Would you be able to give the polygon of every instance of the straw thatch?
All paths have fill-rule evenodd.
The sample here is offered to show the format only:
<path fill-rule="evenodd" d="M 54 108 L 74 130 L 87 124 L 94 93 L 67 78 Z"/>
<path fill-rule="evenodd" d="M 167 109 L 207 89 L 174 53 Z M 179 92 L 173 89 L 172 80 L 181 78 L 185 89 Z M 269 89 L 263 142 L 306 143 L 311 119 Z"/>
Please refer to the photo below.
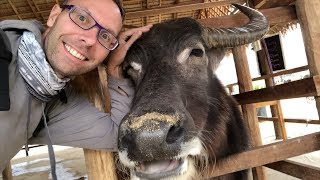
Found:
<path fill-rule="evenodd" d="M 11 19 L 36 19 L 40 21 L 44 24 L 47 20 L 51 9 L 54 4 L 60 3 L 64 0 L 0 0 L 0 20 Z M 222 6 L 216 6 L 211 8 L 190 10 L 171 13 L 167 13 L 163 11 L 164 13 L 159 14 L 135 17 L 128 15 L 125 21 L 125 27 L 137 27 L 142 26 L 148 24 L 153 24 L 172 19 L 182 17 L 191 17 L 196 19 L 200 19 L 216 17 L 222 16 L 229 15 L 234 13 L 234 8 L 230 5 L 224 5 Z M 150 9 L 169 8 L 175 6 L 207 2 L 222 1 L 220 0 L 124 0 L 123 4 L 127 13 L 129 14 L 133 12 L 141 11 Z M 287 24 L 283 24 L 272 27 L 270 31 L 272 34 L 278 31 L 285 31 L 289 28 L 294 27 L 295 23 L 291 23 Z M 283 3 L 275 2 L 274 6 L 280 5 L 289 4 L 293 2 L 287 0 L 285 1 L 280 1 Z M 272 5 L 266 3 L 265 6 L 261 6 L 261 8 L 272 7 Z M 239 2 L 246 2 L 243 0 L 239 0 Z"/>

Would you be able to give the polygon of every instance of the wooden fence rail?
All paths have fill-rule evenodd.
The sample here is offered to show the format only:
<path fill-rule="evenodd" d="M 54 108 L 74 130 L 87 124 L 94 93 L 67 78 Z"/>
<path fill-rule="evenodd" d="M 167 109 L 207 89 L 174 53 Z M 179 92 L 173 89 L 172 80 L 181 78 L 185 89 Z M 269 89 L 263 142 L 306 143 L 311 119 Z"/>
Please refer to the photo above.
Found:
<path fill-rule="evenodd" d="M 260 166 L 274 162 L 280 161 L 292 157 L 319 150 L 320 150 L 320 132 L 285 140 L 280 142 L 270 144 L 258 147 L 254 149 L 244 152 L 232 155 L 228 157 L 217 162 L 217 164 L 209 166 L 204 174 L 206 178 L 214 177 L 238 171 L 255 167 Z"/>
<path fill-rule="evenodd" d="M 318 180 L 320 176 L 320 168 L 304 164 L 301 163 L 288 160 L 284 161 L 281 161 L 272 163 L 265 165 L 267 167 L 272 169 L 289 175 L 298 178 L 303 179 L 314 180 Z"/>
<path fill-rule="evenodd" d="M 285 122 L 294 123 L 310 124 L 319 124 L 320 126 L 320 120 L 313 120 L 301 119 L 285 118 L 284 119 Z M 258 116 L 258 119 L 264 121 L 276 121 L 279 119 L 276 117 L 263 117 L 259 116 L 261 117 Z"/>
<path fill-rule="evenodd" d="M 303 97 L 310 96 L 319 96 L 320 92 L 320 75 L 316 76 L 283 84 L 252 91 L 244 92 L 240 94 L 233 95 L 240 105 L 244 104 L 257 103 L 266 101 L 270 101 L 284 99 Z"/>

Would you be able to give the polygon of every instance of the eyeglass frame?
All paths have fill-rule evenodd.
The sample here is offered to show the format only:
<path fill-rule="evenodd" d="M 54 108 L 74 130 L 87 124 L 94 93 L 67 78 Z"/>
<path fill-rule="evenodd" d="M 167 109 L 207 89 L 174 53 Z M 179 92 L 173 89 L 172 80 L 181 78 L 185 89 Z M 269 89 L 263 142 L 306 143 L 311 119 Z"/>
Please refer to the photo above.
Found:
<path fill-rule="evenodd" d="M 88 30 L 94 27 L 98 27 L 99 29 L 98 33 L 97 34 L 97 39 L 100 44 L 105 48 L 111 51 L 115 49 L 119 46 L 119 42 L 115 35 L 109 29 L 105 28 L 98 23 L 91 14 L 82 8 L 76 5 L 63 5 L 59 6 L 64 10 L 64 9 L 68 9 L 69 13 L 69 17 L 72 21 L 75 24 L 79 27 L 84 30 Z M 77 8 L 78 8 L 85 12 L 94 20 L 95 24 L 90 27 L 91 28 L 86 29 L 82 27 L 71 18 L 71 12 L 76 9 Z M 116 45 L 112 48 L 109 48 L 105 46 L 101 43 L 99 39 L 99 35 L 102 29 L 108 32 L 114 37 L 116 41 Z"/>

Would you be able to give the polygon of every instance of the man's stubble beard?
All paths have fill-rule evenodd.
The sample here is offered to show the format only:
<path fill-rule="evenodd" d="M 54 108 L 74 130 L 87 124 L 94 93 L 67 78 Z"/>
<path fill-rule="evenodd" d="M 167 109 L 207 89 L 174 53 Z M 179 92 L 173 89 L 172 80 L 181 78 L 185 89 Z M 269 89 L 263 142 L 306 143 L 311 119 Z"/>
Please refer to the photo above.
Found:
<path fill-rule="evenodd" d="M 52 30 L 48 32 L 45 37 L 44 42 L 44 49 L 46 57 L 47 62 L 48 62 L 54 71 L 58 76 L 59 78 L 63 78 L 61 77 L 64 76 L 62 72 L 59 71 L 59 67 L 57 67 L 53 59 L 54 59 L 54 54 L 56 54 L 55 49 L 57 50 L 58 49 L 52 47 L 52 44 L 49 44 L 50 40 L 51 40 Z M 57 41 L 56 44 L 57 46 Z"/>
<path fill-rule="evenodd" d="M 59 78 L 70 77 L 80 74 L 80 73 L 73 70 L 72 71 L 70 70 L 64 71 L 63 68 L 65 68 L 65 67 L 62 62 L 63 62 L 61 55 L 63 53 L 59 52 L 58 44 L 59 46 L 59 37 L 55 37 L 58 35 L 55 35 L 54 27 L 52 27 L 53 29 L 47 33 L 47 34 L 44 40 L 44 50 L 46 55 L 46 59 L 47 61 L 50 65 Z M 61 45 L 63 49 L 63 45 L 61 41 Z M 60 53 L 60 58 L 59 56 Z"/>

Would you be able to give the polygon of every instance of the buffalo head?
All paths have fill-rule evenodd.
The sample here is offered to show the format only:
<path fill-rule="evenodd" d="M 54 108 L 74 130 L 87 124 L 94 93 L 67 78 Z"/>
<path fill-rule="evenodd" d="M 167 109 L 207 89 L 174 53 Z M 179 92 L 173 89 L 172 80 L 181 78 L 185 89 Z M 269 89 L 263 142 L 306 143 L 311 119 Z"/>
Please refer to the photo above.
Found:
<path fill-rule="evenodd" d="M 197 21 L 190 18 L 182 18 L 154 25 L 152 29 L 141 37 L 130 49 L 125 60 L 125 71 L 132 79 L 135 84 L 136 93 L 131 110 L 123 120 L 120 126 L 118 144 L 120 161 L 126 166 L 130 168 L 132 177 L 144 179 L 191 179 L 196 178 L 207 163 L 213 163 L 218 159 L 246 149 L 249 143 L 245 124 L 234 100 L 225 92 L 224 88 L 214 74 L 215 70 L 225 53 L 225 48 L 246 44 L 257 40 L 263 36 L 269 28 L 266 18 L 260 13 L 245 6 L 234 5 L 250 18 L 250 22 L 244 26 L 231 28 L 209 28 L 201 26 Z M 243 174 L 235 174 L 239 178 Z"/>

